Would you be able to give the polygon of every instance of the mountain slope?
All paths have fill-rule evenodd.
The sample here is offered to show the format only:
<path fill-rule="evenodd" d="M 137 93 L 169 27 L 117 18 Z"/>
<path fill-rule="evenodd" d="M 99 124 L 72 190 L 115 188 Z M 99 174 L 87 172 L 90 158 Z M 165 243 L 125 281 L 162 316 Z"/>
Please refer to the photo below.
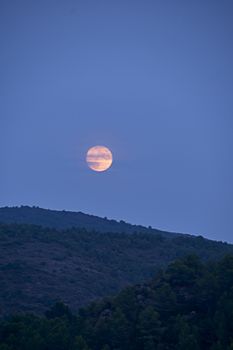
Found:
<path fill-rule="evenodd" d="M 11 223 L 40 225 L 40 226 L 59 229 L 66 229 L 74 227 L 79 228 L 84 228 L 89 231 L 94 230 L 100 232 L 125 232 L 129 233 L 138 232 L 142 232 L 159 233 L 169 237 L 171 234 L 167 232 L 145 227 L 138 225 L 132 225 L 123 221 L 109 220 L 106 218 L 102 218 L 92 215 L 85 214 L 81 212 L 61 211 L 56 210 L 44 209 L 37 207 L 22 206 L 20 207 L 6 207 L 0 208 L 0 223 L 4 223 L 11 224 Z"/>
<path fill-rule="evenodd" d="M 218 259 L 227 253 L 233 253 L 233 246 L 225 243 L 211 241 L 203 238 L 183 235 L 174 235 L 170 239 L 159 234 L 137 233 L 107 233 L 89 232 L 83 229 L 74 228 L 69 230 L 57 230 L 30 225 L 2 224 L 0 228 L 0 278 L 1 282 L 0 295 L 0 311 L 2 315 L 22 311 L 29 311 L 42 312 L 57 300 L 62 300 L 76 310 L 94 299 L 109 295 L 114 294 L 127 285 L 138 283 L 150 278 L 155 274 L 157 270 L 177 258 L 191 253 L 195 253 L 204 259 Z"/>
<path fill-rule="evenodd" d="M 191 256 L 175 261 L 164 270 L 159 272 L 152 281 L 124 289 L 117 296 L 101 300 L 79 310 L 76 317 L 67 306 L 62 303 L 57 303 L 41 317 L 34 315 L 27 315 L 15 316 L 0 323 L 0 349 L 5 350 L 24 350 L 28 349 L 45 350 L 117 350 L 233 350 L 233 255 L 226 257 L 217 263 L 204 264 L 195 256 Z"/>

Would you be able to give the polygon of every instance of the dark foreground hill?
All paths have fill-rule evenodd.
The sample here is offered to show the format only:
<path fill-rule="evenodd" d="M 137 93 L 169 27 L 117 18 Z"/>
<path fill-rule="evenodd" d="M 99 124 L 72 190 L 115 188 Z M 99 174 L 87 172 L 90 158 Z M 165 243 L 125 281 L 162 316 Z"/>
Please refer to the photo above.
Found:
<path fill-rule="evenodd" d="M 206 260 L 213 260 L 221 258 L 225 253 L 233 253 L 233 246 L 225 243 L 211 241 L 203 238 L 183 235 L 170 235 L 170 239 L 158 233 L 108 233 L 88 232 L 83 229 L 75 228 L 63 231 L 30 225 L 2 224 L 0 230 L 0 311 L 2 315 L 14 313 L 20 311 L 33 311 L 38 313 L 42 312 L 55 302 L 61 299 L 75 310 L 93 300 L 98 298 L 116 293 L 125 286 L 141 282 L 153 277 L 158 269 L 165 266 L 170 262 L 179 257 L 194 253 Z"/>
<path fill-rule="evenodd" d="M 225 257 L 221 262 L 204 264 L 196 256 L 189 256 L 170 265 L 165 271 L 160 271 L 152 281 L 146 284 L 129 287 L 113 298 L 106 298 L 100 302 L 92 303 L 89 307 L 79 310 L 78 316 L 74 316 L 64 304 L 58 303 L 48 311 L 44 317 L 30 315 L 18 316 L 0 323 L 0 350 L 7 350 L 107 350 L 233 350 L 233 256 Z"/>
<path fill-rule="evenodd" d="M 36 207 L 22 206 L 20 207 L 6 207 L 0 208 L 0 223 L 5 223 L 9 224 L 13 223 L 22 224 L 31 224 L 46 227 L 59 229 L 66 229 L 74 227 L 77 228 L 84 228 L 88 231 L 109 232 L 128 232 L 126 233 L 142 232 L 159 233 L 169 237 L 171 233 L 138 225 L 133 225 L 122 221 L 110 220 L 106 218 L 101 218 L 97 216 L 85 214 L 81 212 L 62 211 L 46 209 Z"/>

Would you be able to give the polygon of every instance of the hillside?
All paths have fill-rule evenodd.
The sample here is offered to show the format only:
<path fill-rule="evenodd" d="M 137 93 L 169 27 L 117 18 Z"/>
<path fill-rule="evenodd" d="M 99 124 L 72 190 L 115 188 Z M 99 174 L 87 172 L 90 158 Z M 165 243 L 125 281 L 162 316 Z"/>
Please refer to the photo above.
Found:
<path fill-rule="evenodd" d="M 151 282 L 126 288 L 114 297 L 104 299 L 79 310 L 78 316 L 74 315 L 63 303 L 57 303 L 41 317 L 33 315 L 21 315 L 5 321 L 0 322 L 0 349 L 5 350 L 69 350 L 224 350 L 233 350 L 233 254 L 216 263 L 203 264 L 196 256 L 188 256 L 169 265 L 166 270 L 159 272 Z"/>
<path fill-rule="evenodd" d="M 110 220 L 106 218 L 102 218 L 92 215 L 85 214 L 81 212 L 62 211 L 46 209 L 36 207 L 22 206 L 20 207 L 6 207 L 0 208 L 0 223 L 4 223 L 11 224 L 11 223 L 40 225 L 40 226 L 59 229 L 66 229 L 74 227 L 77 228 L 84 228 L 89 231 L 94 230 L 100 232 L 125 232 L 129 233 L 138 232 L 142 232 L 159 233 L 169 237 L 172 234 L 162 231 L 156 229 L 148 228 L 138 225 L 133 225 L 122 221 Z"/>
<path fill-rule="evenodd" d="M 225 253 L 233 253 L 233 246 L 224 243 L 207 240 L 201 237 L 195 237 L 183 235 L 175 235 L 168 238 L 159 234 L 137 233 L 109 233 L 89 232 L 83 229 L 75 228 L 67 230 L 56 230 L 32 225 L 0 224 L 0 278 L 1 282 L 0 295 L 0 309 L 1 315 L 14 313 L 20 311 L 29 311 L 42 312 L 55 302 L 60 299 L 67 303 L 72 309 L 77 310 L 81 305 L 85 305 L 92 300 L 116 293 L 125 286 L 141 282 L 153 277 L 157 270 L 177 258 L 193 252 L 205 260 L 213 260 L 221 258 Z"/>

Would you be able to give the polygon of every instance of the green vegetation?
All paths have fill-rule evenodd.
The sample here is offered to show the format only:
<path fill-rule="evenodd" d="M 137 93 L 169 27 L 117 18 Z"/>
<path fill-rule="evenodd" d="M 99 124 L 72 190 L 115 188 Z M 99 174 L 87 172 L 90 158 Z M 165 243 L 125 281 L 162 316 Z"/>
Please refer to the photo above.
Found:
<path fill-rule="evenodd" d="M 2 224 L 0 228 L 0 276 L 1 280 L 0 297 L 0 314 L 4 315 L 19 312 L 31 312 L 42 313 L 57 301 L 62 300 L 75 310 L 95 299 L 115 294 L 127 286 L 145 281 L 153 277 L 158 269 L 166 266 L 172 261 L 185 255 L 194 253 L 206 260 L 217 260 L 227 253 L 233 253 L 233 246 L 224 243 L 211 241 L 202 238 L 182 235 L 171 238 L 167 238 L 159 234 L 137 233 L 106 233 L 88 232 L 84 229 L 73 228 L 65 231 L 61 231 L 30 225 Z"/>
<path fill-rule="evenodd" d="M 116 294 L 124 287 L 151 279 L 161 267 L 166 267 L 171 261 L 189 254 L 195 254 L 206 260 L 216 260 L 228 253 L 233 253 L 233 246 L 224 243 L 207 240 L 203 238 L 183 235 L 175 235 L 169 238 L 157 233 L 100 233 L 93 231 L 89 232 L 84 229 L 75 228 L 63 231 L 58 231 L 54 229 L 30 225 L 2 224 L 0 228 L 0 277 L 1 281 L 0 296 L 0 316 L 20 312 L 33 312 L 41 314 L 57 301 L 62 300 L 74 310 L 78 310 L 80 306 L 86 305 L 91 301 L 107 296 Z"/>
<path fill-rule="evenodd" d="M 164 270 L 159 271 L 154 279 L 148 283 L 127 288 L 114 297 L 106 298 L 101 301 L 90 304 L 88 307 L 80 309 L 78 315 L 73 315 L 67 306 L 61 303 L 55 304 L 44 316 L 28 315 L 18 315 L 2 321 L 0 325 L 0 350 L 7 350 L 161 350 L 232 350 L 233 346 L 233 256 L 227 256 L 217 263 L 202 263 L 198 257 L 192 255 L 172 263 Z"/>

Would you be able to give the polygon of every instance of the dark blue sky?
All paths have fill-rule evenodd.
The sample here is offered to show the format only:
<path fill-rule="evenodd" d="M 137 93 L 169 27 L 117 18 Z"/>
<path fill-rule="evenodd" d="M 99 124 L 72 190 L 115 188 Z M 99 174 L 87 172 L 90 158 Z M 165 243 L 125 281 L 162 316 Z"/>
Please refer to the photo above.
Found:
<path fill-rule="evenodd" d="M 200 234 L 213 239 L 233 241 L 233 54 L 233 0 L 197 0 L 193 1 L 165 0 L 39 0 L 1 0 L 0 7 L 1 52 L 0 65 L 0 206 L 25 204 L 58 209 L 76 210 L 175 231 Z M 113 167 L 106 173 L 94 173 L 85 165 L 85 154 L 88 148 L 98 144 L 107 146 L 112 150 L 114 157 Z"/>

